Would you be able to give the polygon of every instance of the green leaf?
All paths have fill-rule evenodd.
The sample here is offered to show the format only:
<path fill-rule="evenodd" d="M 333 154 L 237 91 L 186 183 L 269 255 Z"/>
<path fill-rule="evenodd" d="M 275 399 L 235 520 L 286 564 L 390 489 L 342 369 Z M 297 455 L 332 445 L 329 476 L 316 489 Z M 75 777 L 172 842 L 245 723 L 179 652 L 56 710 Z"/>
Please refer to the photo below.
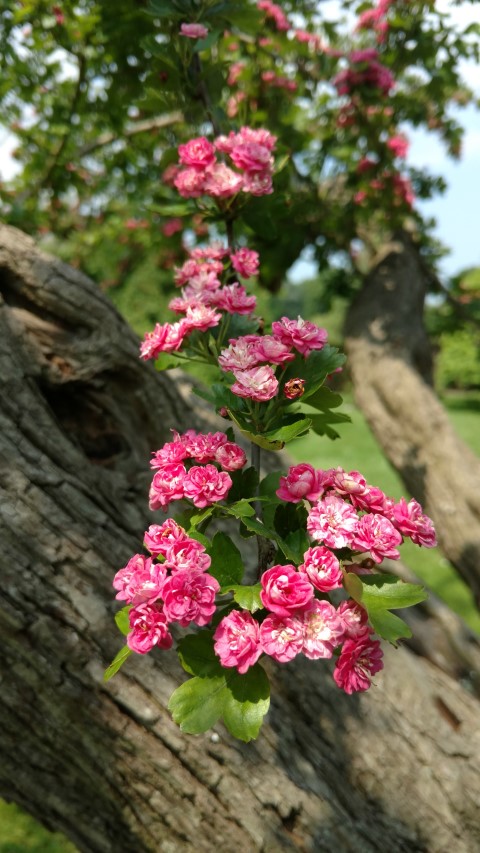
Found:
<path fill-rule="evenodd" d="M 422 586 L 404 582 L 392 575 L 364 575 L 361 580 L 363 588 L 362 603 L 369 609 L 396 609 L 412 606 L 426 599 L 428 595 Z"/>
<path fill-rule="evenodd" d="M 195 675 L 201 677 L 211 677 L 223 674 L 223 669 L 217 656 L 215 655 L 213 643 L 213 631 L 209 629 L 202 630 L 195 634 L 191 634 L 181 639 L 178 643 L 177 648 L 180 662 L 185 671 L 191 675 Z"/>
<path fill-rule="evenodd" d="M 236 502 L 247 496 L 254 496 L 258 485 L 258 472 L 253 466 L 243 470 L 235 471 L 230 474 L 232 481 L 232 486 L 229 491 L 228 497 L 229 501 Z"/>
<path fill-rule="evenodd" d="M 233 592 L 233 596 L 234 600 L 242 609 L 247 610 L 253 613 L 263 608 L 263 604 L 260 598 L 260 594 L 262 587 L 260 583 L 253 585 L 230 585 L 221 589 L 221 592 Z"/>
<path fill-rule="evenodd" d="M 369 620 L 376 633 L 383 638 L 394 645 L 397 645 L 397 641 L 402 638 L 410 638 L 412 633 L 408 625 L 401 618 L 387 610 L 380 610 L 376 611 L 369 611 Z"/>
<path fill-rule="evenodd" d="M 169 701 L 168 708 L 172 714 L 173 719 L 180 727 L 182 731 L 192 734 L 203 733 L 212 727 L 221 717 L 225 703 L 225 693 L 226 685 L 224 676 L 220 675 L 216 677 L 208 677 L 204 678 L 196 677 L 188 680 L 174 691 Z"/>
<path fill-rule="evenodd" d="M 170 699 L 169 708 L 175 721 L 183 731 L 193 734 L 203 733 L 212 727 L 219 719 L 223 718 L 225 725 L 233 736 L 247 742 L 257 736 L 269 706 L 269 686 L 268 679 L 262 667 L 257 664 L 241 676 L 235 669 L 220 676 L 201 678 L 197 676 L 187 681 L 174 691 Z"/>
<path fill-rule="evenodd" d="M 246 499 L 242 499 L 229 506 L 225 507 L 229 513 L 237 518 L 241 518 L 248 517 L 255 515 L 255 511 L 250 502 Z"/>
<path fill-rule="evenodd" d="M 208 572 L 218 581 L 221 587 L 231 584 L 239 584 L 243 578 L 244 568 L 243 561 L 239 550 L 230 538 L 222 532 L 217 532 L 208 551 L 212 561 Z"/>
<path fill-rule="evenodd" d="M 124 607 L 119 611 L 115 615 L 115 622 L 121 633 L 125 636 L 129 634 L 131 629 L 130 627 L 129 614 L 131 607 L 130 605 Z"/>
<path fill-rule="evenodd" d="M 325 387 L 320 387 L 312 394 L 308 395 L 308 405 L 320 411 L 330 411 L 331 409 L 339 407 L 342 403 L 343 399 L 341 395 L 333 392 L 329 389 Z"/>
<path fill-rule="evenodd" d="M 118 671 L 133 651 L 128 646 L 124 646 L 117 654 L 112 662 L 107 668 L 104 673 L 103 680 L 106 682 L 112 678 Z"/>
<path fill-rule="evenodd" d="M 283 425 L 276 429 L 267 432 L 262 435 L 271 442 L 280 442 L 285 443 L 306 432 L 312 424 L 312 420 L 308 417 L 302 417 L 292 423 Z"/>
<path fill-rule="evenodd" d="M 244 526 L 249 530 L 259 536 L 275 541 L 282 552 L 290 561 L 295 562 L 296 560 L 296 553 L 278 533 L 265 525 L 256 518 L 244 518 L 242 521 Z"/>
<path fill-rule="evenodd" d="M 184 364 L 185 360 L 181 358 L 176 357 L 173 353 L 161 353 L 155 361 L 155 368 L 159 371 L 168 370 L 173 368 L 180 367 Z"/>

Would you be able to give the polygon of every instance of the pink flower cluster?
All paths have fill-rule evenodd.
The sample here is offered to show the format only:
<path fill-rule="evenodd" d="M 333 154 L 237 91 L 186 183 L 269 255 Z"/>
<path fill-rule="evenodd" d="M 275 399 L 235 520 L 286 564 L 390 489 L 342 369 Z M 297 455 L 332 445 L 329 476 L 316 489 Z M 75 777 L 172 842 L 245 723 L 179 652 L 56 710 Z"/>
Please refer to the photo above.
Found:
<path fill-rule="evenodd" d="M 421 506 L 413 498 L 407 503 L 403 497 L 397 504 L 376 487 L 368 485 L 364 477 L 358 471 L 346 472 L 341 468 L 318 471 L 305 462 L 291 467 L 287 475 L 281 478 L 277 494 L 282 500 L 295 503 L 305 499 L 313 504 L 309 511 L 306 528 L 314 541 L 322 543 L 321 558 L 325 558 L 325 548 L 339 549 L 347 548 L 354 552 L 368 553 L 374 562 L 381 563 L 384 558 L 398 559 L 400 555 L 397 546 L 402 542 L 404 537 L 411 538 L 415 544 L 433 548 L 436 544 L 435 531 L 431 519 L 423 513 Z"/>
<path fill-rule="evenodd" d="M 230 389 L 238 396 L 261 402 L 270 400 L 278 393 L 279 382 L 274 372 L 278 366 L 284 366 L 295 358 L 296 352 L 306 357 L 314 350 L 321 350 L 327 341 L 327 331 L 300 317 L 295 321 L 284 316 L 281 320 L 272 323 L 272 334 L 263 336 L 251 334 L 234 339 L 230 339 L 228 348 L 224 349 L 219 356 L 219 363 L 222 370 L 232 372 L 236 380 Z M 285 395 L 291 399 L 302 395 L 303 385 L 293 396 L 289 386 Z"/>
<path fill-rule="evenodd" d="M 228 473 L 242 468 L 246 462 L 246 456 L 242 448 L 229 440 L 224 432 L 198 434 L 192 429 L 181 435 L 174 431 L 174 440 L 165 444 L 162 448 L 154 453 L 150 465 L 156 471 L 151 484 L 149 496 L 151 510 L 161 509 L 166 510 L 170 503 L 175 500 L 188 499 L 196 508 L 204 508 L 222 500 L 227 496 L 232 484 L 232 480 Z M 192 461 L 200 464 L 191 465 Z"/>
<path fill-rule="evenodd" d="M 194 39 L 201 39 L 205 38 L 208 34 L 208 28 L 201 24 L 197 23 L 182 23 L 180 29 L 180 34 L 183 36 Z"/>
<path fill-rule="evenodd" d="M 262 72 L 261 77 L 262 81 L 269 86 L 282 89 L 293 92 L 297 90 L 298 86 L 296 82 L 284 76 L 278 75 L 273 70 L 269 70 Z"/>
<path fill-rule="evenodd" d="M 238 133 L 230 132 L 229 136 L 219 135 L 212 144 L 204 137 L 195 138 L 179 146 L 179 154 L 180 164 L 184 167 L 177 170 L 173 183 L 182 197 L 191 198 L 207 195 L 220 199 L 229 198 L 241 192 L 250 193 L 255 196 L 273 193 L 272 180 L 274 162 L 272 153 L 277 139 L 266 130 L 243 127 Z M 235 169 L 216 159 L 218 153 L 229 157 Z"/>
<path fill-rule="evenodd" d="M 268 614 L 260 623 L 248 612 L 235 610 L 221 620 L 214 634 L 214 649 L 224 667 L 235 667 L 242 674 L 255 664 L 263 653 L 284 664 L 301 654 L 310 659 L 331 659 L 335 649 L 343 644 L 334 673 L 335 682 L 348 693 L 368 689 L 373 675 L 382 668 L 382 654 L 379 642 L 371 639 L 371 629 L 367 626 L 367 613 L 352 600 L 343 601 L 337 609 L 328 601 L 315 598 L 315 588 L 324 591 L 333 588 L 321 580 L 318 587 L 319 574 L 318 569 L 322 561 L 321 554 L 312 558 L 311 549 L 305 554 L 305 565 L 298 570 L 292 565 L 276 565 L 264 572 L 261 581 L 261 600 Z M 310 577 L 304 568 L 314 564 L 317 568 Z"/>
<path fill-rule="evenodd" d="M 378 43 L 382 43 L 385 41 L 389 26 L 385 17 L 388 11 L 396 0 L 379 0 L 378 4 L 372 8 L 362 12 L 359 16 L 356 28 L 358 30 L 372 30 L 376 33 Z"/>
<path fill-rule="evenodd" d="M 257 4 L 257 8 L 265 12 L 266 17 L 272 19 L 277 30 L 287 32 L 290 28 L 290 24 L 281 7 L 269 0 L 258 0 Z"/>
<path fill-rule="evenodd" d="M 371 89 L 377 89 L 382 95 L 387 95 L 396 83 L 390 70 L 378 61 L 378 52 L 373 48 L 350 52 L 348 58 L 350 67 L 339 72 L 333 81 L 339 95 L 349 95 L 359 88 L 367 87 Z"/>
<path fill-rule="evenodd" d="M 210 621 L 216 606 L 215 597 L 220 588 L 216 579 L 207 573 L 211 561 L 202 544 L 188 536 L 185 530 L 171 518 L 160 525 L 151 525 L 145 535 L 145 545 L 153 556 L 162 561 L 153 563 L 152 558 L 137 554 L 115 576 L 113 585 L 117 592 L 116 598 L 131 605 L 129 612 L 130 631 L 127 636 L 127 644 L 133 651 L 143 654 L 149 652 L 155 646 L 165 649 L 171 648 L 173 640 L 168 628 L 170 623 L 175 622 L 184 627 L 192 623 L 203 626 Z"/>
<path fill-rule="evenodd" d="M 222 313 L 249 315 L 256 309 L 256 297 L 248 294 L 244 286 L 235 281 L 223 285 L 220 276 L 229 270 L 229 264 L 244 280 L 258 274 L 259 257 L 258 253 L 245 247 L 233 251 L 218 245 L 204 247 L 191 250 L 189 259 L 175 271 L 176 284 L 183 286 L 180 296 L 173 299 L 169 304 L 170 309 L 183 316 L 178 322 L 161 324 L 157 323 L 153 331 L 146 334 L 140 350 L 141 357 L 145 360 L 156 358 L 163 352 L 169 353 L 179 351 L 190 334 L 195 331 L 205 331 L 218 325 L 222 318 Z"/>

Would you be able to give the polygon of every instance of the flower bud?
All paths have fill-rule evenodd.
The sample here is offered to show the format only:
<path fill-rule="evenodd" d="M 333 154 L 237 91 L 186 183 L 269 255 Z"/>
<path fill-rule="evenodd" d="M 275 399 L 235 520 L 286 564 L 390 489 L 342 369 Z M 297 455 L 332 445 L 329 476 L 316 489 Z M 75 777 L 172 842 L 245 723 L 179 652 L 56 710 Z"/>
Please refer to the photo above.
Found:
<path fill-rule="evenodd" d="M 284 394 L 288 399 L 292 400 L 300 398 L 304 394 L 304 390 L 305 380 L 300 378 L 294 378 L 286 382 L 284 386 Z"/>

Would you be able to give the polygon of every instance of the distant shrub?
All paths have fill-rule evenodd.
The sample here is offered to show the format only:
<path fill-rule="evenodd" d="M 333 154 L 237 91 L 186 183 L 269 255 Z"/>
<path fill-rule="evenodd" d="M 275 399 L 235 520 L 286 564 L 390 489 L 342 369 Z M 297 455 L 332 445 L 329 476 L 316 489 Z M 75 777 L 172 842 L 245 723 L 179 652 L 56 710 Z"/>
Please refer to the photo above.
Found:
<path fill-rule="evenodd" d="M 440 350 L 437 358 L 436 373 L 437 386 L 441 389 L 451 388 L 466 389 L 480 387 L 480 343 L 478 335 L 472 331 L 464 329 L 442 334 L 439 339 L 440 345 Z"/>

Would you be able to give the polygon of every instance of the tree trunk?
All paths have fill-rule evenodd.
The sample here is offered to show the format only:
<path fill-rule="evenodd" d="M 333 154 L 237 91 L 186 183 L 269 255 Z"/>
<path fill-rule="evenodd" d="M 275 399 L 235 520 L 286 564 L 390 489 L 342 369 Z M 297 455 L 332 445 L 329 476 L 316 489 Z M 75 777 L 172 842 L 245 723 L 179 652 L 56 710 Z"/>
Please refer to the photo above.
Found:
<path fill-rule="evenodd" d="M 347 315 L 345 344 L 355 391 L 355 398 L 385 454 L 409 490 L 434 520 L 442 550 L 470 587 L 480 607 L 480 461 L 458 437 L 443 407 L 429 384 L 431 365 L 428 343 L 423 323 L 423 306 L 427 282 L 417 250 L 407 234 L 400 234 L 382 253 Z"/>
<path fill-rule="evenodd" d="M 102 683 L 102 672 L 122 643 L 113 625 L 112 575 L 138 548 L 149 517 L 146 503 L 148 454 L 165 440 L 167 427 L 196 425 L 191 405 L 168 379 L 138 361 L 136 338 L 92 283 L 70 268 L 41 254 L 30 239 L 12 229 L 0 228 L 0 278 L 4 301 L 0 308 L 1 418 L 0 442 L 1 542 L 0 634 L 2 645 L 3 677 L 0 711 L 0 794 L 19 803 L 47 826 L 64 832 L 84 853 L 177 853 L 181 851 L 349 851 L 465 853 L 479 848 L 480 754 L 477 700 L 438 668 L 406 650 L 386 649 L 386 669 L 368 695 L 348 697 L 337 690 L 325 665 L 305 660 L 272 668 L 273 700 L 267 723 L 256 744 L 236 744 L 219 724 L 214 732 L 196 737 L 183 735 L 172 722 L 165 705 L 182 675 L 173 653 L 131 658 L 112 682 Z"/>

